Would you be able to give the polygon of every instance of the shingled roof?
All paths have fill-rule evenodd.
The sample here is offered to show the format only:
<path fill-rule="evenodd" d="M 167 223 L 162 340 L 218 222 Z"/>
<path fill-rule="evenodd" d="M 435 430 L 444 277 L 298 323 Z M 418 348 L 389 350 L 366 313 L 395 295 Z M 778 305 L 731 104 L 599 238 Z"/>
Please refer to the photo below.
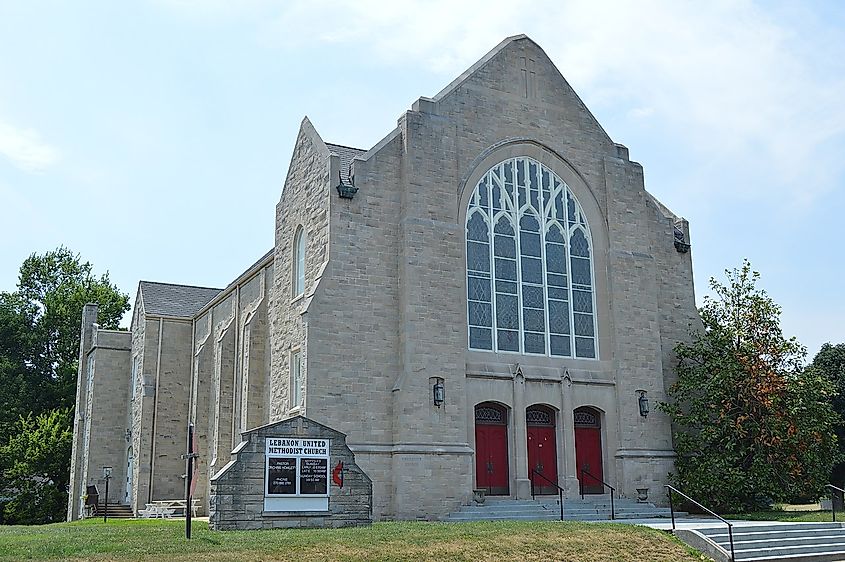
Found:
<path fill-rule="evenodd" d="M 350 183 L 349 178 L 349 174 L 352 161 L 356 156 L 360 156 L 366 153 L 366 150 L 346 146 L 329 143 L 325 144 L 329 148 L 330 152 L 337 154 L 340 158 L 340 168 L 341 181 L 346 184 Z"/>
<path fill-rule="evenodd" d="M 152 315 L 169 316 L 183 318 L 191 318 L 209 302 L 222 291 L 221 289 L 145 281 L 140 281 L 139 290 L 142 296 L 145 314 Z"/>

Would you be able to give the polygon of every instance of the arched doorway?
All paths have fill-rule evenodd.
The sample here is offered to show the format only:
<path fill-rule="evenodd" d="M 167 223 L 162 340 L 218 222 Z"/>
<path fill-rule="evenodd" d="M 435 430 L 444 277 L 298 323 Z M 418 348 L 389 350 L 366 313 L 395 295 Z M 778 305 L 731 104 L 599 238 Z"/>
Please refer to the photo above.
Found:
<path fill-rule="evenodd" d="M 527 408 L 526 415 L 528 446 L 528 460 L 529 476 L 536 494 L 557 494 L 558 490 L 552 483 L 557 483 L 557 459 L 555 429 L 555 411 L 547 406 L 534 405 Z"/>
<path fill-rule="evenodd" d="M 597 410 L 587 407 L 582 407 L 575 410 L 574 415 L 575 442 L 577 475 L 584 494 L 599 494 L 604 493 L 604 487 L 601 481 L 604 479 L 602 465 L 603 467 L 601 436 L 600 414 Z"/>
<path fill-rule="evenodd" d="M 487 402 L 475 406 L 475 442 L 476 464 L 476 488 L 485 489 L 489 495 L 509 495 L 509 487 L 507 428 L 507 411 L 505 407 L 491 402 Z"/>

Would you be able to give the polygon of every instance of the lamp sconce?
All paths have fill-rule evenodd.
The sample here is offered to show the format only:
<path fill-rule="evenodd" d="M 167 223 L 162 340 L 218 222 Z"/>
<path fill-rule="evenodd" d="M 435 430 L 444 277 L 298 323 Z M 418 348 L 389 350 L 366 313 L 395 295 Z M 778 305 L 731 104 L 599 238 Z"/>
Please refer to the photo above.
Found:
<path fill-rule="evenodd" d="M 635 391 L 639 394 L 638 403 L 640 416 L 647 417 L 649 412 L 649 401 L 647 397 L 647 392 L 644 390 L 639 390 Z"/>
<path fill-rule="evenodd" d="M 348 199 L 352 199 L 357 192 L 359 188 L 351 184 L 340 183 L 336 188 L 339 194 L 340 198 Z"/>
<path fill-rule="evenodd" d="M 124 437 L 127 443 L 129 443 L 131 440 L 132 435 L 131 430 L 127 428 L 128 429 L 125 429 Z"/>
<path fill-rule="evenodd" d="M 113 467 L 109 466 L 104 466 L 103 469 L 103 478 L 107 480 L 111 477 Z"/>
<path fill-rule="evenodd" d="M 434 378 L 434 383 L 432 387 L 433 399 L 434 405 L 439 408 L 445 401 L 445 392 L 444 379 L 437 377 L 439 378 Z"/>

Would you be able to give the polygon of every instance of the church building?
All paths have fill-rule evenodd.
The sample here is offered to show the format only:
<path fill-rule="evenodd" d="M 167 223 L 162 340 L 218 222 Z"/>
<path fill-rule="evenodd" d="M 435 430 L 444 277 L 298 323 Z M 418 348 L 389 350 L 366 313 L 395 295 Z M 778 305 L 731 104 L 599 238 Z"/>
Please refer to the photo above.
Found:
<path fill-rule="evenodd" d="M 244 431 L 300 414 L 345 434 L 356 461 L 372 481 L 374 519 L 441 519 L 481 494 L 524 499 L 535 493 L 603 493 L 609 483 L 622 497 L 636 498 L 638 489 L 650 489 L 649 501 L 661 502 L 674 458 L 669 417 L 654 408 L 673 380 L 674 347 L 697 322 L 688 225 L 645 190 L 643 166 L 629 159 L 628 149 L 610 138 L 539 45 L 521 34 L 506 39 L 432 98 L 419 97 L 380 142 L 367 149 L 326 143 L 306 117 L 301 125 L 275 214 L 275 240 L 271 249 L 223 289 L 140 281 L 129 332 L 102 330 L 96 326 L 96 305 L 87 305 L 83 313 L 68 519 L 82 517 L 87 485 L 103 490 L 103 467 L 111 466 L 111 498 L 137 512 L 151 501 L 184 497 L 187 425 L 195 423 L 200 477 L 196 495 L 207 510 L 210 478 L 227 464 Z"/>

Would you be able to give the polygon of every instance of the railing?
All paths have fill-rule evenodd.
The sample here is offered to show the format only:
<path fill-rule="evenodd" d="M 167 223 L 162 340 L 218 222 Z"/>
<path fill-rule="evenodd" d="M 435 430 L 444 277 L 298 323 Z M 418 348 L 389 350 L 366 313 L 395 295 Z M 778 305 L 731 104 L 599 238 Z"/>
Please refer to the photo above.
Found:
<path fill-rule="evenodd" d="M 564 519 L 564 509 L 563 488 L 560 487 L 557 482 L 551 480 L 535 469 L 532 469 L 532 474 L 540 477 L 547 482 L 557 488 L 559 496 L 560 516 L 560 520 L 563 521 Z M 532 500 L 536 499 L 535 498 L 535 487 L 534 480 L 532 477 L 531 482 L 531 486 Z"/>
<path fill-rule="evenodd" d="M 615 515 L 614 496 L 615 488 L 601 479 L 592 474 L 584 468 L 580 469 L 579 488 L 581 499 L 584 500 L 584 487 L 583 482 L 585 473 L 596 481 L 601 483 L 603 487 L 602 494 L 605 486 L 610 489 L 611 511 L 611 520 L 615 520 Z"/>
<path fill-rule="evenodd" d="M 837 491 L 841 493 L 845 494 L 845 489 L 840 488 L 831 484 L 827 484 L 826 487 L 832 490 L 830 495 L 831 499 L 832 518 L 833 522 L 836 522 L 836 499 L 833 490 Z"/>
<path fill-rule="evenodd" d="M 731 561 L 735 561 L 734 550 L 734 544 L 732 532 L 732 528 L 733 524 L 712 511 L 671 485 L 665 485 L 669 490 L 668 494 L 672 524 L 672 531 L 675 532 L 675 523 L 674 508 L 672 498 L 672 492 L 676 493 L 682 496 L 687 500 L 706 512 L 715 517 L 727 525 L 729 534 Z"/>

